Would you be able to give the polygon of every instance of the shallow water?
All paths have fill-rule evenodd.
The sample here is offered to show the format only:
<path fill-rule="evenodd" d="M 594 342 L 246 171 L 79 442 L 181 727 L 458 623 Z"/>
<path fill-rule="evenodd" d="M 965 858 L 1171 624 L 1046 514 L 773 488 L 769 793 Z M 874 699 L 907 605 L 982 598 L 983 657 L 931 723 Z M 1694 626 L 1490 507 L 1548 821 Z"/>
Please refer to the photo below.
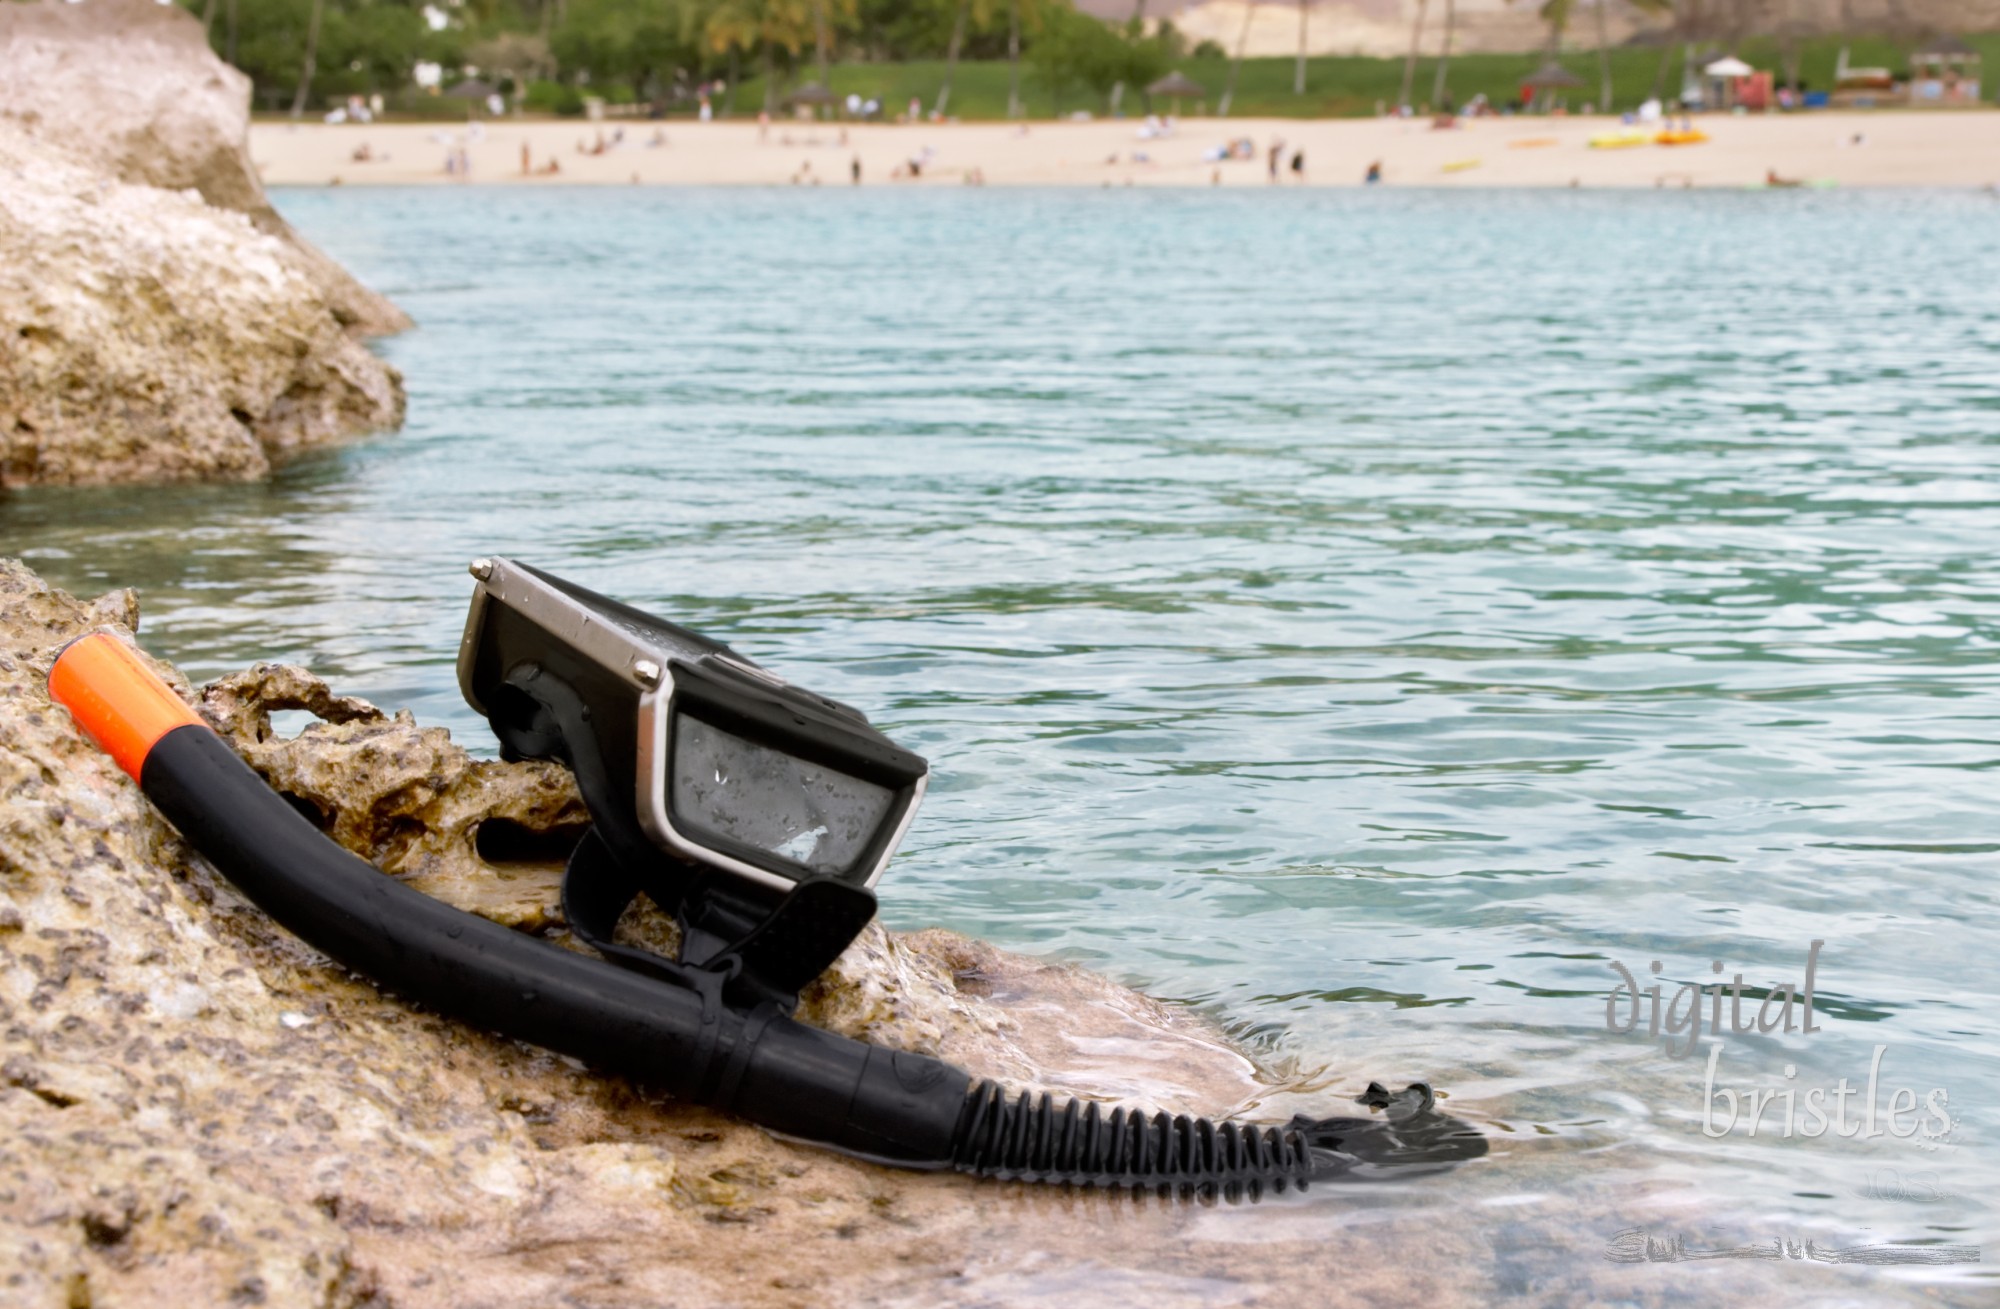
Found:
<path fill-rule="evenodd" d="M 1990 1270 L 1605 1263 L 1604 1247 L 1629 1226 L 1703 1245 L 1978 1244 L 2000 1262 L 1996 1007 L 2000 588 L 2000 204 L 1962 194 L 1171 194 L 424 190 L 281 193 L 279 206 L 313 238 L 411 311 L 421 330 L 380 345 L 410 379 L 407 432 L 292 464 L 266 486 L 21 493 L 0 501 L 0 545 L 74 591 L 140 586 L 149 645 L 198 677 L 283 658 L 484 744 L 451 671 L 474 554 L 506 552 L 715 634 L 803 682 L 856 703 L 935 765 L 927 806 L 882 890 L 893 926 L 943 925 L 1090 966 L 1213 1012 L 1291 1078 L 1269 1109 L 1323 1107 L 1367 1081 L 1431 1077 L 1495 1136 L 1495 1154 L 1456 1175 L 1199 1218 L 1234 1240 L 1372 1216 L 1391 1260 L 1429 1257 L 1427 1226 L 1449 1227 L 1475 1292 L 1654 1300 L 1992 1298 Z M 1715 1085 L 1740 1091 L 1865 1085 L 1877 1045 L 1882 1119 L 1897 1088 L 1948 1093 L 1946 1137 L 1793 1138 L 1702 1133 L 1707 1037 L 1685 1058 L 1605 1026 L 1613 962 L 1664 984 L 1801 982 L 1814 939 L 1817 1031 L 1725 1036 Z M 1084 1265 L 1006 1265 L 978 1296 L 1126 1294 L 1154 1274 L 1110 1256 Z"/>

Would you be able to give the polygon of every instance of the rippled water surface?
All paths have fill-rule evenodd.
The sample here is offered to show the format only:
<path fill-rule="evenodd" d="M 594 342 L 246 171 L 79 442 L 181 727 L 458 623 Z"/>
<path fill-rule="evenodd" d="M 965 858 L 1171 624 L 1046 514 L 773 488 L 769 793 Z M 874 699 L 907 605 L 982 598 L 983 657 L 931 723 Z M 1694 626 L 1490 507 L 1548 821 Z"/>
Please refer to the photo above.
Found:
<path fill-rule="evenodd" d="M 0 543 L 73 590 L 140 585 L 151 646 L 201 677 L 267 658 L 298 660 L 484 745 L 451 671 L 474 554 L 504 551 L 713 633 L 804 682 L 854 702 L 935 763 L 931 797 L 883 891 L 893 925 L 940 924 L 1078 962 L 1208 1009 L 1296 1079 L 1334 1089 L 1273 1097 L 1287 1111 L 1382 1080 L 1431 1077 L 1495 1137 L 1494 1155 L 1453 1177 L 1315 1199 L 1283 1223 L 1403 1216 L 1387 1258 L 1423 1259 L 1428 1221 L 1490 1267 L 1491 1290 L 1599 1300 L 1742 1302 L 1752 1264 L 1620 1267 L 1602 1252 L 1627 1227 L 1707 1245 L 1984 1244 L 1985 1265 L 1924 1271 L 1761 1263 L 1757 1298 L 1993 1302 L 2000 983 L 2000 675 L 2000 204 L 1981 196 L 428 191 L 287 193 L 284 212 L 422 324 L 380 347 L 409 377 L 407 431 L 291 465 L 266 486 L 19 494 L 0 503 Z M 1817 1031 L 1725 1036 L 1713 1085 L 1737 1092 L 1864 1088 L 1874 1061 L 1881 1123 L 1898 1088 L 1945 1092 L 1950 1129 L 1784 1139 L 1780 1099 L 1755 1137 L 1703 1135 L 1709 1041 L 1676 1058 L 1646 1033 L 1605 1030 L 1614 961 L 1648 985 L 1714 982 L 1801 983 L 1814 940 Z M 1253 1240 L 1272 1209 L 1221 1217 Z"/>

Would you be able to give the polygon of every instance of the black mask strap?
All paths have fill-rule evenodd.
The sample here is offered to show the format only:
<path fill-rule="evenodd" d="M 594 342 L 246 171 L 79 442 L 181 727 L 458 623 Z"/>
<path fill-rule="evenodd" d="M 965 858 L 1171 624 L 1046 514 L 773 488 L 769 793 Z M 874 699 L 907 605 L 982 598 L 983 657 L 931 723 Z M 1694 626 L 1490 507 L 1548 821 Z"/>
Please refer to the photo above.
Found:
<path fill-rule="evenodd" d="M 821 973 L 876 914 L 874 893 L 831 877 L 810 877 L 779 897 L 708 874 L 658 851 L 639 829 L 624 798 L 630 793 L 630 781 L 621 789 L 609 775 L 584 702 L 564 680 L 532 662 L 511 670 L 504 685 L 520 698 L 515 713 L 492 715 L 505 751 L 512 756 L 560 757 L 570 765 L 593 819 L 593 827 L 573 853 L 564 874 L 562 897 L 565 917 L 579 938 L 616 964 L 705 991 L 718 974 L 727 980 L 731 1003 L 777 1003 L 788 1013 L 796 1004 L 798 991 Z M 677 961 L 614 942 L 617 920 L 640 893 L 675 917 L 683 932 Z"/>

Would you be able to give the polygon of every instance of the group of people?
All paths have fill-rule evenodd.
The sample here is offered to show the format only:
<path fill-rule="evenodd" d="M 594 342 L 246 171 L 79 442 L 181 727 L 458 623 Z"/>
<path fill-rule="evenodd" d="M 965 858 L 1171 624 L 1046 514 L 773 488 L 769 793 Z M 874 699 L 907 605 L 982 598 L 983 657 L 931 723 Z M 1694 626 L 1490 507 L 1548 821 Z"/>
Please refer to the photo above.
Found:
<path fill-rule="evenodd" d="M 1273 184 L 1279 183 L 1285 166 L 1286 144 L 1282 138 L 1274 138 L 1268 149 L 1268 181 Z M 1289 168 L 1296 182 L 1303 183 L 1306 179 L 1305 153 L 1302 147 L 1293 151 L 1289 157 Z"/>
<path fill-rule="evenodd" d="M 1305 148 L 1290 145 L 1282 138 L 1273 138 L 1263 151 L 1269 184 L 1280 184 L 1288 171 L 1296 184 L 1307 182 Z M 443 170 L 447 176 L 468 178 L 473 168 L 468 144 L 484 139 L 484 126 L 474 123 L 468 128 L 463 139 L 456 133 L 435 133 L 432 138 L 447 147 Z M 937 152 L 928 144 L 895 165 L 888 176 L 893 180 L 921 181 L 933 168 Z M 602 156 L 626 146 L 626 131 L 621 125 L 607 135 L 601 127 L 593 140 L 579 139 L 574 149 L 583 156 Z M 1204 163 L 1254 159 L 1259 152 L 1251 138 L 1236 138 L 1203 154 Z M 562 173 L 560 160 L 551 155 L 538 168 L 529 141 L 520 144 L 520 176 L 556 176 Z M 793 185 L 822 185 L 823 178 L 808 159 L 789 178 Z M 352 150 L 351 159 L 355 164 L 386 160 L 363 141 Z M 863 161 L 858 153 L 850 155 L 847 169 L 852 186 L 862 185 Z M 1371 186 L 1384 180 L 1384 163 L 1379 159 L 1368 163 L 1363 181 Z M 958 170 L 966 185 L 985 185 L 984 169 L 975 166 Z M 645 145 L 658 148 L 669 144 L 664 129 L 656 127 Z M 1151 164 L 1147 151 L 1129 151 L 1130 163 Z M 1772 186 L 1799 185 L 1774 173 L 1765 182 Z M 1140 136 L 1155 140 L 1171 120 Z M 1216 167 L 1209 178 L 1213 185 L 1222 185 L 1222 170 Z M 1120 164 L 1120 154 L 1115 152 L 1106 160 L 1107 167 Z M 839 131 L 839 146 L 847 146 L 847 130 Z M 760 115 L 760 130 L 768 131 L 768 116 Z"/>

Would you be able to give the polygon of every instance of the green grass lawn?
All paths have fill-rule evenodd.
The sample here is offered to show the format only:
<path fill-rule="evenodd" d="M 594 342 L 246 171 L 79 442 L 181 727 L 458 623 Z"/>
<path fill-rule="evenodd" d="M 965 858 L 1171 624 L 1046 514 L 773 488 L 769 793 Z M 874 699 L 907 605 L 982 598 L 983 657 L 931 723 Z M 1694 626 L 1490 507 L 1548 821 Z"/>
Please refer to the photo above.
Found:
<path fill-rule="evenodd" d="M 1309 59 L 1306 94 L 1293 95 L 1293 60 L 1286 58 L 1247 59 L 1240 70 L 1231 114 L 1261 117 L 1337 117 L 1373 115 L 1379 103 L 1395 103 L 1403 76 L 1401 58 L 1326 57 Z M 834 92 L 879 98 L 892 116 L 916 96 L 928 112 L 944 76 L 942 60 L 893 64 L 838 64 L 830 72 Z M 1449 91 L 1461 105 L 1481 91 L 1495 104 L 1515 103 L 1521 80 L 1542 62 L 1539 54 L 1457 56 L 1450 63 Z M 1004 60 L 960 63 L 950 103 L 951 115 L 969 120 L 1005 118 L 1010 70 Z M 1611 55 L 1615 109 L 1631 110 L 1653 90 L 1663 51 L 1653 48 L 1616 48 Z M 1021 92 L 1028 116 L 1041 119 L 1078 110 L 1105 113 L 1105 97 L 1073 87 L 1058 100 L 1025 60 L 1021 69 Z M 1830 89 L 1841 41 L 1824 39 L 1806 46 L 1801 78 L 1810 89 Z M 1908 44 L 1864 39 L 1847 42 L 1854 65 L 1885 65 L 1901 73 L 1907 70 Z M 1212 113 L 1229 78 L 1229 60 L 1188 58 L 1179 68 L 1209 90 L 1205 110 Z M 1590 83 L 1570 96 L 1572 108 L 1597 99 L 1599 68 L 1597 51 L 1588 47 L 1564 51 L 1563 63 Z M 1988 102 L 2000 77 L 2000 33 L 1966 39 L 1986 57 Z M 1776 42 L 1751 39 L 1736 52 L 1758 68 L 1778 68 Z M 750 79 L 737 89 L 736 113 L 753 114 L 763 103 L 763 79 Z M 1412 99 L 1429 101 L 1436 60 L 1419 59 Z M 1665 84 L 1670 96 L 1679 90 L 1680 56 L 1676 46 Z M 1129 88 L 1121 106 L 1125 114 L 1146 113 L 1141 98 Z M 1182 101 L 1184 114 L 1201 111 L 1194 101 Z"/>

